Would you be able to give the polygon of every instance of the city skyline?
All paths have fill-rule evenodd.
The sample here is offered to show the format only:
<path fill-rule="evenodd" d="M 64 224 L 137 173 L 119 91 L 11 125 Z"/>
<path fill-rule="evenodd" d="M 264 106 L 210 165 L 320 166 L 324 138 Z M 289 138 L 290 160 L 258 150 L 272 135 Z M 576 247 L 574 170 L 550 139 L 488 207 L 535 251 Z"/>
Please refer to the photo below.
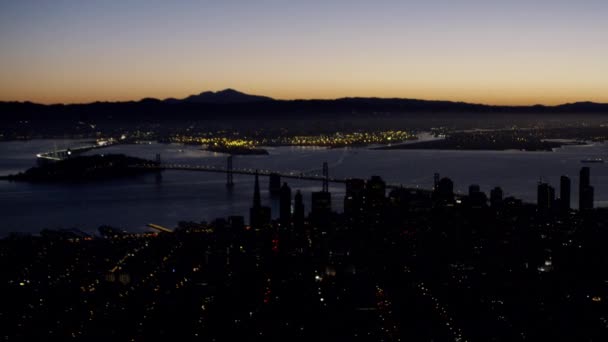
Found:
<path fill-rule="evenodd" d="M 29 1 L 3 4 L 0 16 L 0 42 L 4 48 L 0 56 L 0 101 L 30 101 L 42 103 L 78 103 L 137 100 L 145 97 L 178 98 L 208 90 L 234 88 L 247 93 L 264 95 L 279 99 L 361 97 L 391 97 L 457 101 L 503 105 L 558 104 L 581 101 L 608 102 L 608 68 L 604 62 L 608 56 L 604 34 L 608 26 L 602 19 L 608 7 L 604 2 L 590 0 L 576 3 L 561 1 L 513 1 L 508 3 L 488 1 L 373 2 L 311 2 L 295 4 L 270 1 L 255 4 L 238 1 L 227 3 L 194 2 L 186 1 L 175 4 L 140 2 L 83 3 L 67 1 L 40 4 Z"/>
<path fill-rule="evenodd" d="M 255 0 L 131 0 L 77 1 L 8 0 L 0 2 L 0 250 L 2 340 L 407 341 L 608 341 L 608 20 L 607 0 Z"/>

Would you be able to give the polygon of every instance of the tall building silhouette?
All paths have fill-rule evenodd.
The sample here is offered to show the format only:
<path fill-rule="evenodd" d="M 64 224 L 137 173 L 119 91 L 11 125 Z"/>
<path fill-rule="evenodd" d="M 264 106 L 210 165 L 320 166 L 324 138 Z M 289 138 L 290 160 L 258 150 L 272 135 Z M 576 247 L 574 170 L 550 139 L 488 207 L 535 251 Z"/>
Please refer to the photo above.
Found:
<path fill-rule="evenodd" d="M 259 176 L 257 171 L 256 169 L 254 184 L 253 206 L 252 207 L 257 208 L 261 207 L 261 199 L 259 181 Z"/>
<path fill-rule="evenodd" d="M 440 179 L 437 185 L 436 189 L 433 194 L 436 204 L 440 206 L 453 206 L 454 200 L 453 183 L 451 179 L 445 177 Z"/>
<path fill-rule="evenodd" d="M 386 184 L 380 176 L 373 176 L 366 182 L 365 189 L 365 201 L 367 209 L 376 209 L 381 208 L 384 206 L 386 198 Z"/>
<path fill-rule="evenodd" d="M 364 213 L 365 195 L 365 181 L 362 179 L 348 179 L 346 182 L 346 192 L 344 200 L 344 213 L 348 220 L 352 223 L 356 222 L 360 222 Z"/>
<path fill-rule="evenodd" d="M 329 192 L 328 182 L 329 180 L 329 171 L 328 164 L 329 163 L 325 162 L 323 164 L 323 174 L 322 191 L 325 192 Z"/>
<path fill-rule="evenodd" d="M 305 209 L 303 201 L 303 197 L 299 190 L 298 190 L 295 195 L 294 200 L 294 209 L 293 218 L 294 226 L 297 227 L 301 227 L 304 223 L 305 213 Z"/>
<path fill-rule="evenodd" d="M 281 178 L 280 174 L 275 173 L 271 173 L 269 176 L 269 191 L 271 195 L 275 195 L 280 194 L 281 188 Z"/>
<path fill-rule="evenodd" d="M 287 185 L 288 184 L 284 182 L 280 190 L 280 215 L 279 217 L 281 226 L 286 227 L 290 226 L 291 220 L 291 202 L 292 204 L 291 195 L 291 188 Z"/>
<path fill-rule="evenodd" d="M 547 183 L 539 182 L 537 189 L 537 206 L 540 211 L 547 210 L 552 208 L 555 201 L 555 192 L 554 188 Z"/>
<path fill-rule="evenodd" d="M 560 177 L 560 197 L 559 202 L 560 210 L 567 211 L 571 208 L 571 181 L 569 177 L 563 175 L 563 176 Z"/>
<path fill-rule="evenodd" d="M 436 191 L 438 190 L 439 183 L 440 181 L 440 174 L 438 173 L 434 173 L 434 179 L 433 190 Z"/>
<path fill-rule="evenodd" d="M 270 208 L 261 205 L 261 199 L 259 181 L 259 176 L 256 170 L 254 188 L 253 205 L 250 210 L 250 224 L 254 229 L 258 229 L 264 227 L 270 223 L 271 215 Z"/>
<path fill-rule="evenodd" d="M 501 187 L 496 187 L 491 190 L 490 195 L 490 203 L 492 208 L 498 208 L 502 206 L 503 204 L 503 195 L 504 197 L 503 191 Z"/>
<path fill-rule="evenodd" d="M 590 168 L 588 167 L 582 167 L 580 170 L 579 176 L 580 176 L 579 182 L 579 186 L 582 187 L 590 186 Z"/>
<path fill-rule="evenodd" d="M 471 207 L 476 208 L 487 207 L 487 197 L 485 193 L 481 191 L 480 186 L 476 184 L 474 184 L 469 186 L 468 200 Z"/>
<path fill-rule="evenodd" d="M 311 195 L 311 208 L 310 219 L 313 225 L 321 227 L 326 227 L 330 224 L 331 214 L 331 192 L 319 191 L 321 192 L 313 192 Z"/>
<path fill-rule="evenodd" d="M 582 210 L 592 209 L 594 206 L 594 188 L 590 184 L 590 167 L 582 167 L 580 171 L 579 180 L 579 209 Z"/>
<path fill-rule="evenodd" d="M 372 227 L 379 225 L 382 221 L 385 212 L 387 200 L 386 195 L 386 183 L 378 176 L 372 176 L 366 183 L 365 189 L 364 206 L 364 215 L 367 222 Z"/>

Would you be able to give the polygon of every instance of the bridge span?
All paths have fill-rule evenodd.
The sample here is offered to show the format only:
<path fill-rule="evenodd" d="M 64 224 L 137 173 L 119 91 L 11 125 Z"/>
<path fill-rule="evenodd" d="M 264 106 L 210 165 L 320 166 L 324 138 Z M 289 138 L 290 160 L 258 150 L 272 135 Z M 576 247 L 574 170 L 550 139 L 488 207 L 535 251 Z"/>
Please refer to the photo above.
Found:
<path fill-rule="evenodd" d="M 240 169 L 231 169 L 222 167 L 202 165 L 178 164 L 162 164 L 158 165 L 152 164 L 136 165 L 135 167 L 140 168 L 168 170 L 196 171 L 201 172 L 229 173 L 243 175 L 255 175 L 256 173 L 260 176 L 278 175 L 284 178 L 317 181 L 322 181 L 327 180 L 328 182 L 339 183 L 345 183 L 347 179 L 327 177 L 322 175 L 314 174 L 312 175 L 294 171 L 288 172 L 281 172 L 264 169 L 256 169 L 252 168 Z"/>
<path fill-rule="evenodd" d="M 91 150 L 103 148 L 111 146 L 117 143 L 109 143 L 98 143 L 94 145 L 83 146 L 63 149 L 59 150 L 55 149 L 52 151 L 35 154 L 39 165 L 48 162 L 54 162 L 63 160 L 72 157 L 77 156 L 81 154 Z"/>
<path fill-rule="evenodd" d="M 133 166 L 139 168 L 166 170 L 172 170 L 221 173 L 227 174 L 227 186 L 232 186 L 232 174 L 245 175 L 274 176 L 278 176 L 282 178 L 315 181 L 321 181 L 323 184 L 323 189 L 327 192 L 327 182 L 345 184 L 349 178 L 341 178 L 329 177 L 327 162 L 323 166 L 323 174 L 308 174 L 301 172 L 294 171 L 282 172 L 265 169 L 246 168 L 242 169 L 232 168 L 232 163 L 228 162 L 227 167 L 222 167 L 205 165 L 175 164 L 160 163 L 156 164 L 145 164 Z M 404 188 L 401 184 L 386 184 L 386 187 L 390 189 L 400 188 Z M 405 188 L 410 190 L 428 191 L 428 190 L 417 188 Z"/>

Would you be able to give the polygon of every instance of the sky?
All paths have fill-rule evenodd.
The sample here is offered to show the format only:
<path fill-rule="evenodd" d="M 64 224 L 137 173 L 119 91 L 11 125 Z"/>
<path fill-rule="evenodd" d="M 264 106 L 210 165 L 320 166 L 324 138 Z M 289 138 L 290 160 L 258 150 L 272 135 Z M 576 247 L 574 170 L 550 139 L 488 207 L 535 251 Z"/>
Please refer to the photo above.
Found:
<path fill-rule="evenodd" d="M 249 93 L 284 99 L 365 96 L 430 99 L 513 105 L 554 104 L 581 101 L 608 102 L 608 0 L 430 0 L 410 1 L 370 0 L 366 1 L 310 0 L 201 0 L 197 1 L 119 0 L 92 1 L 72 0 L 0 0 L 0 101 L 31 101 L 43 103 L 79 103 L 97 101 L 136 100 L 146 97 L 178 98 L 208 90 L 232 88 Z"/>

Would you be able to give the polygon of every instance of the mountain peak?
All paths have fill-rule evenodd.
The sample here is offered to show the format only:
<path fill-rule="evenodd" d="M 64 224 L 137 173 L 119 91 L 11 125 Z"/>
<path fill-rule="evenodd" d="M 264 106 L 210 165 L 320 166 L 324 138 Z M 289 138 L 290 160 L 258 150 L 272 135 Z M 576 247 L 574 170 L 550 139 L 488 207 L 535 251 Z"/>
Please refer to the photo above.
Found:
<path fill-rule="evenodd" d="M 202 103 L 219 103 L 223 104 L 230 103 L 246 103 L 268 101 L 272 101 L 273 99 L 269 97 L 254 95 L 243 93 L 231 88 L 227 88 L 216 92 L 212 91 L 204 91 L 197 95 L 191 95 L 177 102 Z M 170 101 L 175 103 L 175 100 Z"/>
<path fill-rule="evenodd" d="M 240 92 L 232 88 L 226 88 L 226 89 L 216 92 L 216 94 L 246 94 L 241 92 Z"/>

